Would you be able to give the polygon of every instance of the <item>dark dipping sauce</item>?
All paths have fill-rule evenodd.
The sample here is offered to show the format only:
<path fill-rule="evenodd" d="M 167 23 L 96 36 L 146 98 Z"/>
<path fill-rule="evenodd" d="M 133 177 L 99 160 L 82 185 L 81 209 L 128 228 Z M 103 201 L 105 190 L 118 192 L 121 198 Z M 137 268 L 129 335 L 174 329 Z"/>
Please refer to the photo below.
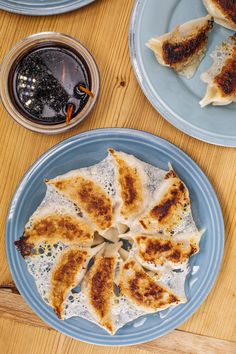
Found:
<path fill-rule="evenodd" d="M 17 110 L 26 118 L 36 123 L 46 125 L 64 123 L 66 118 L 66 113 L 68 104 L 73 104 L 73 111 L 72 118 L 76 116 L 84 107 L 88 100 L 89 96 L 78 88 L 81 85 L 91 91 L 91 75 L 85 61 L 79 54 L 74 52 L 68 47 L 53 44 L 36 47 L 17 61 L 13 67 L 9 82 L 13 87 L 9 87 L 12 100 Z"/>

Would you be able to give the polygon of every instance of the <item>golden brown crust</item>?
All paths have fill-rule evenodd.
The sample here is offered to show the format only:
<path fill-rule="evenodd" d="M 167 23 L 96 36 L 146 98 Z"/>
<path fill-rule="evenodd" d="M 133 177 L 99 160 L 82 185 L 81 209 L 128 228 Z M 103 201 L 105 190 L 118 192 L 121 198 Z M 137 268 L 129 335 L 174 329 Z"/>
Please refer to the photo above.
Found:
<path fill-rule="evenodd" d="M 236 39 L 234 39 L 235 43 L 235 45 L 232 51 L 232 53 L 231 58 L 227 59 L 220 73 L 216 76 L 214 80 L 222 94 L 222 96 L 227 96 L 236 95 Z M 232 39 L 235 37 L 231 37 Z"/>
<path fill-rule="evenodd" d="M 122 295 L 124 295 L 136 305 L 148 311 L 152 312 L 162 308 L 164 308 L 172 304 L 176 304 L 180 302 L 177 296 L 176 296 L 163 287 L 154 282 L 150 276 L 142 269 L 135 260 L 132 259 L 125 262 L 121 270 L 120 279 L 120 290 Z"/>
<path fill-rule="evenodd" d="M 88 300 L 91 307 L 94 312 L 95 312 L 100 324 L 104 327 L 108 329 L 109 332 L 113 333 L 113 328 L 111 316 L 111 304 L 114 296 L 113 289 L 113 281 L 116 262 L 116 257 L 96 257 L 94 264 L 89 272 L 87 280 L 88 292 Z"/>
<path fill-rule="evenodd" d="M 205 46 L 208 39 L 208 32 L 212 29 L 213 25 L 213 21 L 209 21 L 206 25 L 197 30 L 194 34 L 183 40 L 176 39 L 170 40 L 165 41 L 162 46 L 163 54 L 163 58 L 166 64 L 172 67 L 174 67 L 178 64 L 184 63 L 188 61 L 192 57 L 198 54 Z"/>
<path fill-rule="evenodd" d="M 150 212 L 151 217 L 158 220 L 160 224 L 161 223 L 166 219 L 172 218 L 171 217 L 172 213 L 178 205 L 179 204 L 181 204 L 183 197 L 185 189 L 184 184 L 180 181 L 176 181 L 162 199 L 160 203 L 153 208 Z"/>
<path fill-rule="evenodd" d="M 228 20 L 235 26 L 236 24 L 236 4 L 235 0 L 212 0 L 216 5 L 223 13 Z"/>
<path fill-rule="evenodd" d="M 137 169 L 129 166 L 113 149 L 109 149 L 110 154 L 112 155 L 115 160 L 116 165 L 117 165 L 119 189 L 122 201 L 123 202 L 121 210 L 121 215 L 127 219 L 132 216 L 140 212 L 143 201 L 142 188 L 142 183 L 139 175 Z"/>
<path fill-rule="evenodd" d="M 103 190 L 100 186 L 91 180 L 79 176 L 79 177 L 66 178 L 62 180 L 58 181 L 49 181 L 48 184 L 52 185 L 60 192 L 67 197 L 77 205 L 78 205 L 81 210 L 85 212 L 93 223 L 97 226 L 99 230 L 105 230 L 112 226 L 113 218 L 112 202 L 109 196 Z"/>
<path fill-rule="evenodd" d="M 35 221 L 30 229 L 26 229 L 24 234 L 16 244 L 22 255 L 23 256 L 28 256 L 32 254 L 33 249 L 38 243 L 42 242 L 46 242 L 51 244 L 56 243 L 60 241 L 67 245 L 76 243 L 77 244 L 85 245 L 91 243 L 93 239 L 93 231 L 85 222 L 78 218 L 67 215 L 55 215 L 46 216 Z"/>
<path fill-rule="evenodd" d="M 138 254 L 141 259 L 145 262 L 150 262 L 156 265 L 164 265 L 165 261 L 169 261 L 175 263 L 183 263 L 187 261 L 189 257 L 198 251 L 197 245 L 191 244 L 187 247 L 182 245 L 181 241 L 175 242 L 170 238 L 164 239 L 157 236 L 153 236 L 153 237 L 141 235 L 134 237 L 138 247 Z"/>
<path fill-rule="evenodd" d="M 169 177 L 171 179 L 171 183 L 166 193 L 162 197 L 160 201 L 151 209 L 147 216 L 143 218 L 139 221 L 145 230 L 152 229 L 149 224 L 153 221 L 156 222 L 155 228 L 157 227 L 156 231 L 163 231 L 163 230 L 168 232 L 173 229 L 173 227 L 177 225 L 181 219 L 183 214 L 190 206 L 190 202 L 187 188 L 185 186 L 181 180 L 177 177 L 173 178 Z"/>
<path fill-rule="evenodd" d="M 63 304 L 69 290 L 73 288 L 77 285 L 77 277 L 78 273 L 82 270 L 83 266 L 86 261 L 88 257 L 88 251 L 77 248 L 72 248 L 65 251 L 60 258 L 59 262 L 55 268 L 52 273 L 51 282 L 50 303 L 59 318 L 62 318 L 62 313 L 64 308 Z"/>

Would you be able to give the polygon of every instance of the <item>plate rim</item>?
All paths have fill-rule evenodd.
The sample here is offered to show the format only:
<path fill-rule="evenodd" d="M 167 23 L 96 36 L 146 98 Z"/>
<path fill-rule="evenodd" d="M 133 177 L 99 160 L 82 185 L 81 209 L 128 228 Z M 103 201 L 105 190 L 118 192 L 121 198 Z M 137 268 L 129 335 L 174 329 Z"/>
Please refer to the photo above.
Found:
<path fill-rule="evenodd" d="M 129 53 L 132 66 L 134 72 L 137 80 L 144 94 L 156 111 L 160 113 L 162 117 L 172 125 L 184 133 L 194 138 L 205 142 L 214 145 L 219 145 L 217 146 L 236 148 L 236 137 L 229 137 L 213 133 L 206 132 L 202 129 L 198 128 L 191 124 L 186 124 L 186 122 L 181 122 L 175 115 L 171 113 L 171 110 L 166 109 L 159 95 L 156 93 L 158 100 L 156 98 L 152 93 L 152 89 L 146 81 L 144 73 L 138 60 L 136 44 L 135 40 L 136 36 L 136 24 L 139 19 L 139 13 L 140 7 L 148 0 L 135 0 L 132 10 L 130 19 L 128 40 L 129 46 Z"/>
<path fill-rule="evenodd" d="M 56 15 L 65 13 L 73 11 L 82 7 L 86 6 L 95 1 L 96 0 L 74 0 L 73 3 L 70 3 L 62 5 L 54 5 L 47 8 L 35 8 L 35 6 L 28 5 L 24 5 L 20 8 L 19 9 L 19 5 L 12 3 L 14 4 L 6 4 L 4 0 L 0 0 L 0 10 L 6 11 L 10 13 L 21 14 L 19 15 L 40 16 L 45 16 Z"/>
<path fill-rule="evenodd" d="M 31 165 L 22 178 L 18 185 L 10 203 L 6 219 L 5 234 L 5 246 L 8 265 L 13 279 L 23 299 L 37 315 L 39 317 L 53 328 L 62 333 L 77 340 L 101 346 L 126 346 L 144 343 L 151 340 L 158 338 L 170 332 L 187 320 L 191 316 L 193 315 L 200 306 L 206 299 L 215 283 L 219 273 L 222 264 L 224 249 L 225 232 L 224 231 L 224 222 L 221 208 L 216 194 L 213 187 L 207 177 L 195 161 L 179 148 L 175 145 L 160 137 L 143 131 L 125 128 L 100 128 L 80 133 L 63 140 L 49 149 L 44 153 Z M 116 134 L 121 134 L 127 137 L 133 136 L 134 137 L 147 139 L 149 143 L 153 143 L 157 142 L 161 143 L 161 147 L 169 146 L 173 148 L 190 162 L 200 175 L 201 178 L 210 190 L 213 200 L 213 204 L 218 218 L 219 240 L 222 247 L 218 251 L 218 262 L 215 266 L 215 272 L 211 278 L 211 282 L 207 284 L 207 290 L 201 298 L 201 301 L 194 304 L 193 305 L 190 312 L 182 321 L 175 326 L 164 330 L 159 336 L 153 335 L 143 339 L 124 339 L 125 342 L 120 343 L 121 339 L 120 337 L 111 336 L 114 340 L 108 343 L 100 339 L 96 340 L 95 336 L 90 340 L 71 334 L 69 329 L 59 328 L 59 330 L 53 321 L 45 320 L 46 315 L 38 313 L 39 309 L 32 302 L 30 298 L 28 298 L 20 282 L 14 271 L 11 256 L 12 245 L 7 240 L 12 222 L 10 216 L 12 208 L 28 178 L 34 170 L 39 165 L 53 153 L 59 150 L 63 147 L 65 143 L 71 143 L 75 141 L 96 136 L 113 133 Z M 64 327 L 61 322 L 61 327 Z"/>

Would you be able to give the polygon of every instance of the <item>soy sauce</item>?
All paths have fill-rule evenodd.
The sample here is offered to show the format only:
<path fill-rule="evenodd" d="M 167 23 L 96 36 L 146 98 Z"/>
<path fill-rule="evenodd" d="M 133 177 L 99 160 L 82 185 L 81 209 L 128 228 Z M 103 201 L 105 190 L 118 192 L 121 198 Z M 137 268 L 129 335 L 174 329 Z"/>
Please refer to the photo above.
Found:
<path fill-rule="evenodd" d="M 42 47 L 36 47 L 21 58 L 16 64 L 12 72 L 12 79 L 8 80 L 13 83 L 10 89 L 13 102 L 16 108 L 26 118 L 36 123 L 48 125 L 53 124 L 65 123 L 66 111 L 68 104 L 73 104 L 73 112 L 72 119 L 83 109 L 87 102 L 89 97 L 87 94 L 78 89 L 80 85 L 90 90 L 91 88 L 91 76 L 88 68 L 83 58 L 69 48 L 55 45 L 44 46 Z"/>

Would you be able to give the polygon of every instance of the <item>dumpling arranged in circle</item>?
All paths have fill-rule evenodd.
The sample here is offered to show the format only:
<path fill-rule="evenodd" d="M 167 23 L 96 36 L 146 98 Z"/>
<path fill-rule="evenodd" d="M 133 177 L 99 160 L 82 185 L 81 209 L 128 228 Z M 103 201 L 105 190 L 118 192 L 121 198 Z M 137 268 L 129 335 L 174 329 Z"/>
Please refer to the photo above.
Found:
<path fill-rule="evenodd" d="M 109 148 L 107 158 L 95 165 L 78 169 L 45 181 L 47 188 L 45 197 L 25 226 L 24 233 L 15 244 L 24 258 L 30 273 L 34 278 L 39 293 L 45 302 L 52 307 L 59 319 L 65 320 L 71 317 L 78 316 L 97 324 L 113 335 L 127 323 L 145 314 L 158 312 L 171 307 L 176 306 L 187 301 L 185 293 L 185 281 L 189 268 L 189 258 L 199 251 L 200 240 L 203 232 L 198 230 L 192 216 L 190 197 L 187 187 L 181 180 L 171 166 L 165 171 L 142 161 L 132 155 Z"/>

